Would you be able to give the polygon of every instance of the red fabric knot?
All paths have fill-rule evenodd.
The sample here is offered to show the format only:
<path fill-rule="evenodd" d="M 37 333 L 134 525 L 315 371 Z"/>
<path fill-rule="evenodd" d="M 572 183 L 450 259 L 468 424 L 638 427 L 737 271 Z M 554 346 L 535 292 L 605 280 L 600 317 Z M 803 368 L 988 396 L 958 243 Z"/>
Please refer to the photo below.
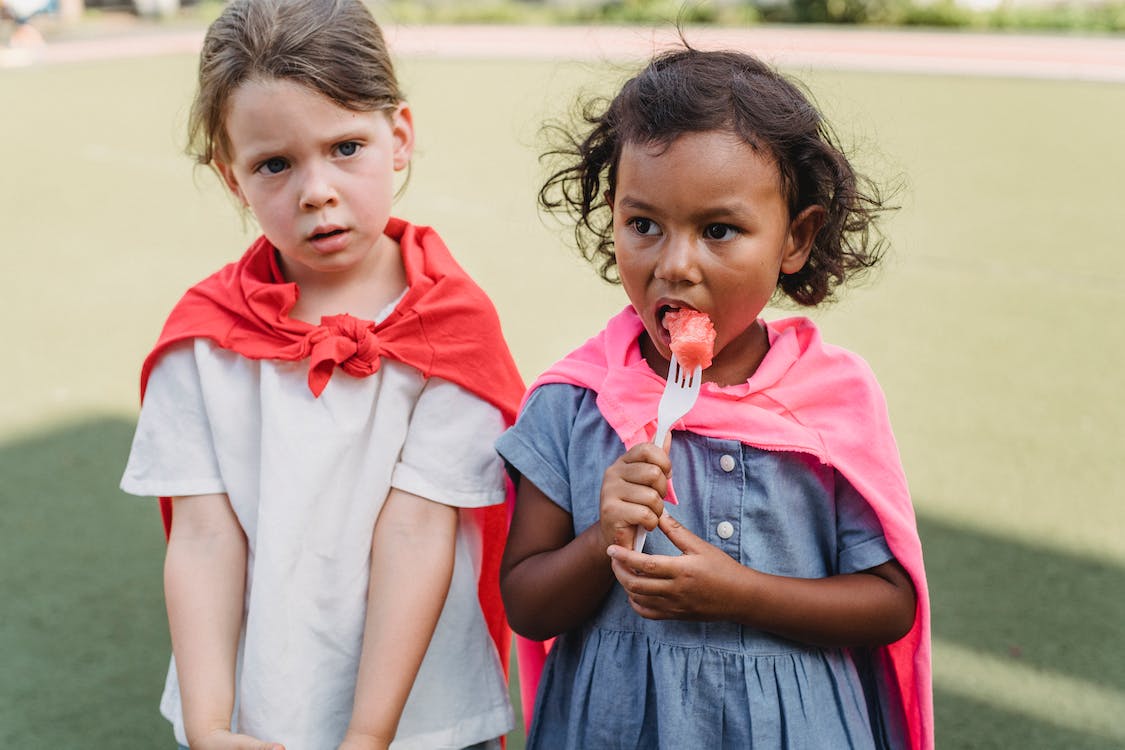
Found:
<path fill-rule="evenodd" d="M 323 391 L 337 366 L 354 377 L 363 377 L 376 373 L 380 367 L 382 350 L 372 322 L 359 319 L 347 314 L 323 316 L 320 324 L 305 336 L 310 348 L 310 361 L 308 384 L 313 394 L 318 397 Z"/>

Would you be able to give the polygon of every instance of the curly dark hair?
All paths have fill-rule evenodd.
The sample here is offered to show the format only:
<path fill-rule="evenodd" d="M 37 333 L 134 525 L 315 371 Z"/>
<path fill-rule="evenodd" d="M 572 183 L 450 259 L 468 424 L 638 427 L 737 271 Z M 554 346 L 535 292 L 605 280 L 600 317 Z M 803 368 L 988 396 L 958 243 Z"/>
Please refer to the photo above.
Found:
<path fill-rule="evenodd" d="M 547 126 L 556 144 L 542 158 L 558 167 L 541 188 L 538 202 L 546 211 L 571 217 L 579 251 L 608 283 L 619 283 L 613 246 L 611 209 L 607 199 L 615 190 L 619 158 L 625 144 L 667 145 L 684 133 L 729 130 L 777 162 L 791 218 L 812 205 L 824 207 L 824 222 L 817 234 L 808 260 L 800 272 L 779 276 L 778 291 L 800 305 L 814 306 L 832 297 L 837 286 L 879 263 L 887 243 L 876 227 L 877 216 L 888 209 L 877 185 L 855 172 L 825 120 L 800 87 L 752 55 L 730 51 L 699 51 L 685 44 L 683 48 L 659 54 L 611 100 L 599 99 L 587 103 L 579 114 L 585 134 L 574 135 L 564 126 Z"/>

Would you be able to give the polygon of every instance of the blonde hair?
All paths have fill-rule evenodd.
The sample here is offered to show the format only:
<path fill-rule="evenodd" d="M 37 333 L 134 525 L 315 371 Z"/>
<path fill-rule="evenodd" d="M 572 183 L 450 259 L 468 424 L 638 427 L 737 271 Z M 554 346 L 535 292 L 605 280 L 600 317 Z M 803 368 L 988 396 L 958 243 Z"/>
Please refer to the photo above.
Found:
<path fill-rule="evenodd" d="M 225 122 L 231 93 L 248 80 L 277 79 L 293 81 L 318 92 L 346 108 L 358 111 L 392 110 L 403 98 L 382 32 L 362 0 L 233 0 L 209 27 L 200 56 L 197 91 L 189 115 L 187 152 L 202 166 L 230 158 Z"/>

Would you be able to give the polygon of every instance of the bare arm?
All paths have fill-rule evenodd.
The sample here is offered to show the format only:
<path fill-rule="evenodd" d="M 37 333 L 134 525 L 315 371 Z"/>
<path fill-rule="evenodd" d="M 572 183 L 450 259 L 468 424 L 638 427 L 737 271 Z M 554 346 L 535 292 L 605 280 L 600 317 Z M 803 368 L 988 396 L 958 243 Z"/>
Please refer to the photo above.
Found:
<path fill-rule="evenodd" d="M 386 748 L 394 738 L 402 712 L 443 608 L 452 577 L 458 521 L 458 509 L 392 488 L 378 518 L 373 535 L 371 570 L 365 631 L 352 718 L 341 750 L 366 750 L 370 748 Z"/>
<path fill-rule="evenodd" d="M 629 595 L 632 606 L 640 615 L 652 619 L 719 620 L 733 621 L 818 647 L 876 646 L 894 642 L 907 633 L 913 624 L 916 600 L 913 585 L 899 563 L 893 560 L 865 571 L 819 579 L 803 579 L 769 575 L 741 565 L 730 556 L 696 536 L 665 513 L 658 524 L 684 555 L 673 557 L 640 554 L 616 545 L 610 549 L 616 576 Z"/>
<path fill-rule="evenodd" d="M 174 518 L 167 546 L 164 573 L 166 603 L 173 649 L 179 680 L 186 733 L 192 748 L 260 750 L 279 749 L 280 745 L 230 733 L 230 726 L 235 690 L 235 667 L 243 614 L 247 556 L 246 538 L 225 493 L 177 498 L 173 500 Z"/>
<path fill-rule="evenodd" d="M 516 632 L 528 638 L 544 640 L 579 625 L 594 613 L 614 581 L 605 552 L 606 545 L 596 524 L 574 537 L 571 516 L 545 496 L 536 486 L 523 478 L 518 484 L 516 505 L 500 570 L 500 586 L 509 622 Z"/>
<path fill-rule="evenodd" d="M 518 483 L 517 502 L 500 571 L 501 592 L 512 629 L 526 637 L 543 641 L 582 624 L 597 611 L 614 582 L 606 550 L 611 543 L 631 545 L 636 525 L 654 528 L 663 503 L 670 466 L 666 453 L 647 443 L 627 452 L 605 472 L 600 501 L 600 521 L 574 536 L 572 517 L 524 478 Z"/>

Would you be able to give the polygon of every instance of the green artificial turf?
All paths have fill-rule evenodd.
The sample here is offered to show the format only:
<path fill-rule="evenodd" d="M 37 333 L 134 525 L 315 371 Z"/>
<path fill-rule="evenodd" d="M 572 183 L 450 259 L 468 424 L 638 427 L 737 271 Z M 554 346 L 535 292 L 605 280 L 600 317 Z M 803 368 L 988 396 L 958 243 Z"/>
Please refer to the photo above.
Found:
<path fill-rule="evenodd" d="M 1120 263 L 1125 85 L 793 70 L 806 80 L 861 166 L 884 179 L 902 178 L 901 209 L 887 224 L 894 250 L 869 284 L 844 291 L 837 306 L 814 313 L 827 338 L 864 354 L 883 382 L 920 518 L 933 602 L 935 696 L 939 747 L 1052 749 L 1125 747 L 1119 718 L 1125 710 L 1125 515 L 1120 510 L 1125 471 L 1117 454 L 1124 443 L 1125 275 Z M 171 304 L 186 286 L 240 253 L 251 233 L 210 175 L 180 154 L 195 60 L 170 57 L 0 71 L 3 310 L 9 327 L 0 400 L 0 747 L 160 748 L 171 739 L 156 709 L 168 653 L 160 586 L 162 536 L 155 506 L 116 490 L 135 419 L 138 367 Z M 628 66 L 573 63 L 405 60 L 399 66 L 418 124 L 419 150 L 399 214 L 435 226 L 496 301 L 517 360 L 528 378 L 583 340 L 625 302 L 620 291 L 604 285 L 562 245 L 566 232 L 535 213 L 541 121 L 564 112 L 575 90 L 606 91 Z"/>

